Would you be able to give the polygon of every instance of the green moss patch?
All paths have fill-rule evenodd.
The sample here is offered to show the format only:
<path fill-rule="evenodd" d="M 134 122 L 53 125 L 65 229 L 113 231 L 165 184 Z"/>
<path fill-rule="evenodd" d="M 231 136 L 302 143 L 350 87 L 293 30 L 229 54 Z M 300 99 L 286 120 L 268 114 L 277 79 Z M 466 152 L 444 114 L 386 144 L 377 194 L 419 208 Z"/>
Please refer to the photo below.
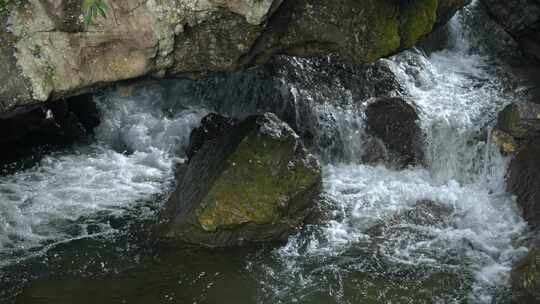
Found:
<path fill-rule="evenodd" d="M 263 224 L 271 224 L 280 219 L 282 214 L 288 208 L 287 203 L 300 192 L 307 189 L 318 180 L 319 173 L 308 167 L 302 162 L 294 162 L 295 139 L 291 138 L 284 140 L 276 139 L 260 134 L 255 131 L 245 137 L 232 155 L 228 158 L 226 169 L 214 184 L 197 211 L 197 219 L 203 230 L 211 232 L 221 228 L 226 229 L 248 223 Z"/>
<path fill-rule="evenodd" d="M 372 62 L 382 57 L 387 56 L 397 51 L 400 47 L 399 24 L 399 5 L 394 2 L 396 1 L 380 0 L 372 0 L 371 9 L 369 25 L 370 25 L 369 29 L 372 34 L 371 43 L 367 56 L 366 62 Z"/>
<path fill-rule="evenodd" d="M 402 8 L 401 44 L 401 48 L 410 48 L 422 37 L 431 32 L 432 29 L 437 20 L 437 16 L 438 0 L 409 0 Z"/>

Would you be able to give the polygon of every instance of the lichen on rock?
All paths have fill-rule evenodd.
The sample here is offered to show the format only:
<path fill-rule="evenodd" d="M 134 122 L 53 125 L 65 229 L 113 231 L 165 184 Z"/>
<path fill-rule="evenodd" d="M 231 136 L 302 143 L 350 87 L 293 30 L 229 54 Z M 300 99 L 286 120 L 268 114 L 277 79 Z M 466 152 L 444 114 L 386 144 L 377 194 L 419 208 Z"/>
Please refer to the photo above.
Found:
<path fill-rule="evenodd" d="M 404 48 L 410 48 L 422 37 L 428 34 L 433 28 L 437 20 L 437 16 L 438 0 L 421 0 L 417 1 L 402 1 L 402 11 L 401 46 Z"/>

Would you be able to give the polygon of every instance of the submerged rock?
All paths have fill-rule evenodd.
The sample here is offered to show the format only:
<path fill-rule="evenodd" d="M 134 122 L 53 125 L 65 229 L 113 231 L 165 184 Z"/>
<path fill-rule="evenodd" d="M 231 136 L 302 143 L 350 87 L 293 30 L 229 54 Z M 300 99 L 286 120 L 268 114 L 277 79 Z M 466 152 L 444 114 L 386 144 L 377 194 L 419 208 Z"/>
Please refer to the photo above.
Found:
<path fill-rule="evenodd" d="M 439 228 L 443 228 L 448 225 L 453 214 L 453 209 L 442 204 L 427 200 L 423 200 L 416 203 L 411 209 L 398 213 L 385 222 L 368 229 L 366 234 L 369 235 L 374 245 L 379 245 L 392 242 L 401 238 L 430 239 L 426 234 L 425 226 Z M 419 227 L 424 227 L 424 229 L 416 229 Z"/>
<path fill-rule="evenodd" d="M 211 132 L 207 134 L 204 142 L 190 160 L 178 182 L 176 191 L 172 195 L 162 216 L 167 219 L 164 229 L 167 237 L 174 239 L 211 247 L 237 245 L 247 242 L 258 242 L 284 239 L 308 216 L 321 188 L 321 172 L 317 160 L 307 153 L 300 139 L 292 129 L 273 114 L 267 114 L 251 116 L 239 123 L 231 124 L 223 129 L 220 135 L 214 138 Z M 227 121 L 213 114 L 204 120 L 203 129 L 217 120 Z"/>
<path fill-rule="evenodd" d="M 380 146 L 368 150 L 368 154 L 364 155 L 364 161 L 383 160 L 392 162 L 401 167 L 422 164 L 424 157 L 422 147 L 423 136 L 419 124 L 419 117 L 414 107 L 401 98 L 394 98 L 386 97 L 373 99 L 367 107 L 366 112 L 368 133 L 381 140 L 389 156 L 379 156 L 370 154 L 370 152 L 381 153 L 380 142 L 374 141 L 373 144 Z"/>
<path fill-rule="evenodd" d="M 0 46 L 0 67 L 4 70 L 21 72 L 9 74 L 9 81 L 0 84 L 0 109 L 7 109 L 31 102 L 50 100 L 81 93 L 104 84 L 145 76 L 184 76 L 199 77 L 215 72 L 228 72 L 267 62 L 273 55 L 283 54 L 309 57 L 319 55 L 335 54 L 341 59 L 357 63 L 368 63 L 410 47 L 436 27 L 445 23 L 468 0 L 411 0 L 407 1 L 379 0 L 356 1 L 352 0 L 323 1 L 301 0 L 290 1 L 276 0 L 216 0 L 206 1 L 184 0 L 141 1 L 136 0 L 108 1 L 108 18 L 97 18 L 89 25 L 84 24 L 82 1 L 47 1 L 29 0 L 21 4 L 17 1 L 9 2 L 10 17 L 0 16 L 1 23 L 12 30 Z"/>
<path fill-rule="evenodd" d="M 366 230 L 365 233 L 369 238 L 356 243 L 348 250 L 347 255 L 354 256 L 361 256 L 367 254 L 371 255 L 375 252 L 384 255 L 386 251 L 407 250 L 407 246 L 412 243 L 426 242 L 431 240 L 436 237 L 434 230 L 444 229 L 451 226 L 451 222 L 455 215 L 455 209 L 451 207 L 441 203 L 428 200 L 421 200 L 406 210 L 400 211 L 388 218 Z"/>

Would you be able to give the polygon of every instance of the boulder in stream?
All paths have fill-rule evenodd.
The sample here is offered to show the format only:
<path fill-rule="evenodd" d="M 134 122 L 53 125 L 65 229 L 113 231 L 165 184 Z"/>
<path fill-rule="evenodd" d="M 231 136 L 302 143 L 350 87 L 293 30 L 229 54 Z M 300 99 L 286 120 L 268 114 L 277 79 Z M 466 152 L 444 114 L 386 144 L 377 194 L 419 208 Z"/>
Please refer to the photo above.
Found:
<path fill-rule="evenodd" d="M 178 178 L 176 191 L 172 194 L 162 215 L 166 220 L 163 233 L 169 238 L 210 247 L 219 247 L 242 244 L 246 242 L 259 242 L 285 239 L 308 216 L 321 189 L 321 171 L 318 161 L 306 151 L 300 139 L 292 129 L 273 114 L 267 114 L 251 116 L 238 123 L 213 114 L 203 119 L 202 129 L 214 129 L 210 125 L 219 120 L 222 128 L 221 133 L 194 131 L 192 144 L 198 145 L 187 149 L 195 152 Z M 200 142 L 205 133 L 207 136 L 201 145 Z"/>
<path fill-rule="evenodd" d="M 366 111 L 367 132 L 381 141 L 374 140 L 373 143 L 379 145 L 383 143 L 388 155 L 379 157 L 370 154 L 370 152 L 382 153 L 384 149 L 378 148 L 375 149 L 367 148 L 367 155 L 364 155 L 364 161 L 371 162 L 378 159 L 385 159 L 395 164 L 400 167 L 404 167 L 410 165 L 417 165 L 422 163 L 424 158 L 422 147 L 422 132 L 418 123 L 419 117 L 416 109 L 404 100 L 400 98 L 390 97 L 374 98 L 368 105 Z"/>

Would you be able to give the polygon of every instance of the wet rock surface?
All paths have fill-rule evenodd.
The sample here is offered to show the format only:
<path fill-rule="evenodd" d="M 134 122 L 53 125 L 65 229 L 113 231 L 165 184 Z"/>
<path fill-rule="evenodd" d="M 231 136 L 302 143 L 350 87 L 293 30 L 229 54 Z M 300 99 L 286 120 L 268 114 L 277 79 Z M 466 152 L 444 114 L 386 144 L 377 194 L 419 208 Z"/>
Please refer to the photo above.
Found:
<path fill-rule="evenodd" d="M 209 141 L 224 136 L 226 132 L 236 124 L 238 123 L 238 120 L 225 117 L 221 115 L 215 113 L 211 113 L 203 118 L 201 122 L 201 126 L 195 129 L 191 132 L 190 137 L 189 145 L 186 152 L 187 159 L 192 159 L 195 155 L 202 147 L 206 141 Z"/>
<path fill-rule="evenodd" d="M 505 107 L 499 114 L 497 124 L 492 133 L 493 142 L 498 146 L 503 153 L 510 154 L 514 154 L 524 149 L 532 141 L 533 141 L 540 136 L 540 105 L 530 102 L 520 102 L 518 103 L 513 103 Z"/>
<path fill-rule="evenodd" d="M 177 189 L 172 195 L 162 216 L 169 222 L 164 227 L 164 234 L 169 238 L 210 247 L 238 245 L 248 242 L 283 240 L 308 216 L 321 188 L 321 174 L 318 162 L 305 150 L 301 141 L 294 131 L 273 114 L 268 113 L 249 117 L 225 129 L 221 135 L 215 138 L 209 137 L 189 161 L 182 177 L 178 180 Z M 209 126 L 217 120 L 214 114 L 212 119 L 202 119 Z"/>
<path fill-rule="evenodd" d="M 286 1 L 278 0 L 256 1 L 202 1 L 188 0 L 140 1 L 134 0 L 109 2 L 109 18 L 98 18 L 89 26 L 83 24 L 81 6 L 78 1 L 42 1 L 32 0 L 10 8 L 11 15 L 1 20 L 11 31 L 0 48 L 0 67 L 5 70 L 21 72 L 10 74 L 10 79 L 0 85 L 0 110 L 8 110 L 15 106 L 80 94 L 109 83 L 145 76 L 181 76 L 198 77 L 217 72 L 228 72 L 267 62 L 273 55 L 280 54 L 307 56 L 334 54 L 347 62 L 368 63 L 410 47 L 434 28 L 444 24 L 454 12 L 468 2 L 463 0 L 363 1 L 341 0 L 332 2 L 317 0 Z"/>
<path fill-rule="evenodd" d="M 481 0 L 489 13 L 498 23 L 502 25 L 505 30 L 520 44 L 523 51 L 539 59 L 540 59 L 540 3 L 536 0 Z"/>
<path fill-rule="evenodd" d="M 384 96 L 396 96 L 404 93 L 404 89 L 384 59 L 373 63 L 364 65 L 345 63 L 333 56 L 327 57 L 304 58 L 285 56 L 277 56 L 269 62 L 259 67 L 235 73 L 215 75 L 195 81 L 186 79 L 170 81 L 167 94 L 182 99 L 185 103 L 203 107 L 227 116 L 243 118 L 252 115 L 271 112 L 290 125 L 301 138 L 308 149 L 321 156 L 322 160 L 337 159 L 343 161 L 351 161 L 360 148 L 350 151 L 345 148 L 348 136 L 358 136 L 358 131 L 363 128 L 360 124 L 360 104 L 370 98 Z M 338 116 L 337 111 L 347 115 Z"/>
<path fill-rule="evenodd" d="M 364 161 L 372 162 L 381 160 L 394 163 L 398 166 L 403 167 L 410 165 L 417 165 L 422 163 L 424 158 L 422 147 L 423 137 L 422 132 L 418 123 L 419 118 L 417 112 L 414 107 L 401 98 L 389 98 L 385 97 L 372 100 L 367 107 L 366 112 L 366 117 L 367 131 L 381 141 L 374 140 L 372 143 L 375 147 L 369 149 L 364 157 Z M 382 142 L 384 149 L 380 146 Z M 384 153 L 385 149 L 388 153 Z"/>
<path fill-rule="evenodd" d="M 521 102 L 519 103 L 513 103 L 509 105 L 499 114 L 497 128 L 505 132 L 516 139 L 525 139 L 540 136 L 540 104 L 529 102 Z"/>
<path fill-rule="evenodd" d="M 508 154 L 512 158 L 507 173 L 507 186 L 509 191 L 517 196 L 517 202 L 522 211 L 522 215 L 528 223 L 530 230 L 528 237 L 534 239 L 524 244 L 529 250 L 529 254 L 515 264 L 514 264 L 511 275 L 512 295 L 512 303 L 540 303 L 540 257 L 538 237 L 540 230 L 540 105 L 529 102 L 511 103 L 499 113 L 497 125 L 492 134 L 494 143 L 498 145 L 502 152 Z"/>
<path fill-rule="evenodd" d="M 514 156 L 510 164 L 508 178 L 508 184 L 509 190 L 517 196 L 517 200 L 523 211 L 523 215 L 531 227 L 536 228 L 540 228 L 540 140 L 536 139 L 524 145 L 526 146 Z"/>
<path fill-rule="evenodd" d="M 522 102 L 520 103 L 513 103 L 504 108 L 499 114 L 496 128 L 493 132 L 493 137 L 494 141 L 504 153 L 512 154 L 512 159 L 508 171 L 508 189 L 517 196 L 517 200 L 523 211 L 523 215 L 531 227 L 536 228 L 540 226 L 540 115 L 540 105 L 529 102 Z"/>

